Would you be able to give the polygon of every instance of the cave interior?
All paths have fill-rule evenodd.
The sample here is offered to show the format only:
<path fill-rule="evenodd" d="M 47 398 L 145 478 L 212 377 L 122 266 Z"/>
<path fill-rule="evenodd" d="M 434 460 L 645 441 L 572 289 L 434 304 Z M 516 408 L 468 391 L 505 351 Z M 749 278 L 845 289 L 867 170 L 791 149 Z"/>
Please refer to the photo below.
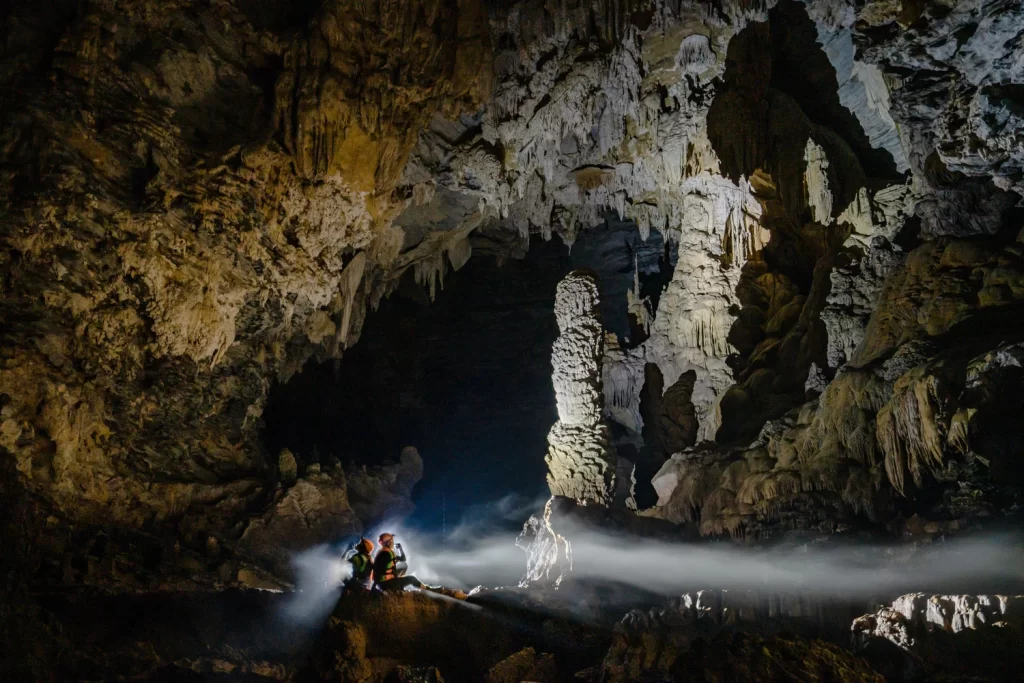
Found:
<path fill-rule="evenodd" d="M 1017 681 L 1024 636 L 1024 393 L 1024 5 L 1009 0 L 154 0 L 10 1 L 0 7 L 0 635 L 0 677 L 20 681 L 343 681 L 352 683 L 738 681 Z M 353 543 L 387 530 L 409 547 L 413 589 L 395 591 L 377 571 L 366 585 L 350 580 Z"/>

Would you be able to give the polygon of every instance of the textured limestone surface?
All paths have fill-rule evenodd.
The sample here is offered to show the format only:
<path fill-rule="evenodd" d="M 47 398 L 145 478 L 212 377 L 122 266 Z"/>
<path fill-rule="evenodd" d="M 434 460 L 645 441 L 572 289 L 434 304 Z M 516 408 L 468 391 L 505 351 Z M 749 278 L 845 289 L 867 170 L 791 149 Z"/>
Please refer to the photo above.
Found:
<path fill-rule="evenodd" d="M 872 637 L 885 638 L 902 649 L 912 651 L 917 645 L 915 637 L 926 638 L 929 631 L 947 632 L 955 634 L 967 629 L 973 630 L 1022 624 L 1024 616 L 1021 611 L 1024 606 L 1024 596 L 988 595 L 927 595 L 922 592 L 902 596 L 876 613 L 865 615 L 856 619 L 851 627 L 855 642 L 864 648 Z"/>
<path fill-rule="evenodd" d="M 614 452 L 610 446 L 607 428 L 603 422 L 602 360 L 604 333 L 598 314 L 599 293 L 597 280 L 590 272 L 574 270 L 557 285 L 555 299 L 555 317 L 560 332 L 552 348 L 552 381 L 555 391 L 558 420 L 548 434 L 548 485 L 552 495 L 570 498 L 584 505 L 591 503 L 608 505 L 614 496 L 616 467 Z"/>
<path fill-rule="evenodd" d="M 201 548 L 208 532 L 238 540 L 250 522 L 283 505 L 327 505 L 329 515 L 349 515 L 341 482 L 319 498 L 291 491 L 280 501 L 278 479 L 291 482 L 297 475 L 259 444 L 260 416 L 272 383 L 288 377 L 311 356 L 336 356 L 358 339 L 368 305 L 379 300 L 420 257 L 398 255 L 404 238 L 392 221 L 409 202 L 395 187 L 419 131 L 435 113 L 449 117 L 477 108 L 489 91 L 489 42 L 483 8 L 473 3 L 419 1 L 397 5 L 341 0 L 323 3 L 173 2 L 134 1 L 47 4 L 15 2 L 3 14 L 5 40 L 0 65 L 4 96 L 0 177 L 0 317 L 3 458 L 13 460 L 19 482 L 70 521 L 165 531 Z"/>
<path fill-rule="evenodd" d="M 996 681 L 1010 681 L 1020 677 L 1019 663 L 1006 655 L 1019 650 L 1024 639 L 1023 597 L 1018 595 L 979 595 L 914 593 L 902 596 L 871 614 L 866 614 L 854 620 L 851 627 L 852 647 L 890 680 L 921 680 L 936 676 L 953 679 L 970 677 Z"/>
<path fill-rule="evenodd" d="M 831 638 L 837 627 L 845 630 L 849 623 L 849 605 L 817 603 L 804 597 L 789 595 L 762 595 L 749 591 L 719 591 L 706 590 L 684 595 L 656 608 L 631 611 L 616 625 L 611 644 L 602 664 L 603 680 L 621 682 L 650 679 L 672 680 L 685 675 L 687 679 L 706 680 L 782 681 L 789 680 L 869 681 L 878 682 L 885 680 L 865 662 L 834 643 L 810 638 Z"/>

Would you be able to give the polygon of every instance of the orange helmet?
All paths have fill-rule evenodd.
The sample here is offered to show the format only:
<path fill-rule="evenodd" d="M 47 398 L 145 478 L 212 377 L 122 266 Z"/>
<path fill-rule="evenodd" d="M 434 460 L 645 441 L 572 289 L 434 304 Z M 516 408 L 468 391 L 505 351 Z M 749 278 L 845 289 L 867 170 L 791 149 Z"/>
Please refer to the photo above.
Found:
<path fill-rule="evenodd" d="M 393 543 L 394 535 L 390 533 L 385 532 L 379 536 L 378 541 L 382 546 L 389 546 Z"/>
<path fill-rule="evenodd" d="M 357 550 L 361 550 L 367 554 L 371 553 L 375 547 L 373 542 L 369 539 L 364 537 L 357 543 L 356 548 Z"/>

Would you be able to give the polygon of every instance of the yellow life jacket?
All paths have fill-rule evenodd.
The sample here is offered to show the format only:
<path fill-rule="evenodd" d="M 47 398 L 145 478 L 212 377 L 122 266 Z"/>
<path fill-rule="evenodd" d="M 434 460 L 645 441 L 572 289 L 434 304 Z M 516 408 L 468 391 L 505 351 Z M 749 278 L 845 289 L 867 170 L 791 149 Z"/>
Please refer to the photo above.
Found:
<path fill-rule="evenodd" d="M 379 573 L 380 575 L 376 576 L 376 581 L 386 581 L 397 577 L 397 566 L 396 555 L 393 551 L 383 547 L 379 553 L 387 553 L 387 559 L 383 571 Z M 375 564 L 380 564 L 379 557 Z"/>
<path fill-rule="evenodd" d="M 353 579 L 361 581 L 368 580 L 372 573 L 372 562 L 370 557 L 363 553 L 355 553 L 349 560 L 353 567 Z"/>

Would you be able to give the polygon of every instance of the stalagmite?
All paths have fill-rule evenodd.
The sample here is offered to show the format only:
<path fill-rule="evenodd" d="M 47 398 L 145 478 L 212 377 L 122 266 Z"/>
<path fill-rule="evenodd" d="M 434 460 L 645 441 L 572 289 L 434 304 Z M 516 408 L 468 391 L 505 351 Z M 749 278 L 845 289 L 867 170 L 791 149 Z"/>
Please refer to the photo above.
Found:
<path fill-rule="evenodd" d="M 552 352 L 553 382 L 559 419 L 548 434 L 549 449 L 546 459 L 549 470 L 547 478 L 552 495 L 572 498 L 580 504 L 596 503 L 606 505 L 612 500 L 615 488 L 615 458 L 610 448 L 607 429 L 602 422 L 603 403 L 601 367 L 604 342 L 604 333 L 597 312 L 599 298 L 596 280 L 589 272 L 573 271 L 559 283 L 556 290 L 555 313 L 560 335 L 556 340 Z"/>
<path fill-rule="evenodd" d="M 551 526 L 552 500 L 548 500 L 541 515 L 532 515 L 524 525 L 523 530 L 516 540 L 516 546 L 527 553 L 527 570 L 520 582 L 520 587 L 525 587 L 533 583 L 551 581 L 557 589 L 567 572 L 572 572 L 572 544 L 563 536 L 555 531 Z"/>

